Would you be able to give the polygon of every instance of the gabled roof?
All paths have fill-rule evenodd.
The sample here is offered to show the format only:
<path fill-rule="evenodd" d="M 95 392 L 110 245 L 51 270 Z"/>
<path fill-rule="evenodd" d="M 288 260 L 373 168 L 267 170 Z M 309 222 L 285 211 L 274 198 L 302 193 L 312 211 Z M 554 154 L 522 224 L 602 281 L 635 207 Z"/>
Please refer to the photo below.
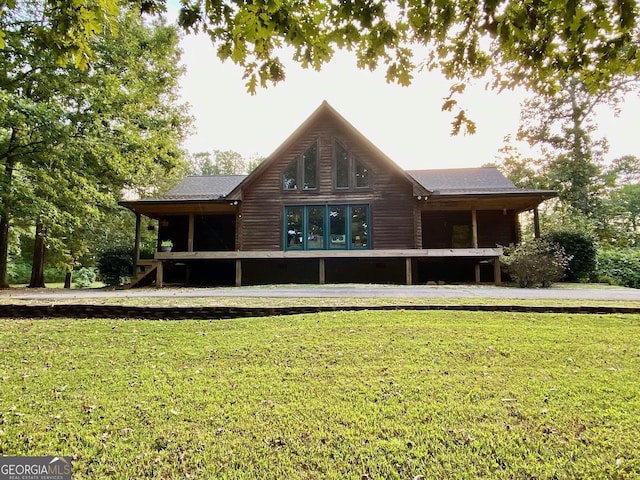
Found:
<path fill-rule="evenodd" d="M 420 183 L 423 187 L 436 194 L 457 193 L 487 193 L 491 192 L 500 193 L 508 193 L 520 190 L 495 167 L 482 167 L 478 168 L 443 169 L 423 170 L 412 170 L 406 172 Z"/>
<path fill-rule="evenodd" d="M 175 187 L 166 194 L 154 200 L 215 200 L 224 198 L 245 179 L 248 175 L 211 175 L 207 176 L 187 176 Z"/>
<path fill-rule="evenodd" d="M 323 117 L 328 115 L 341 128 L 364 144 L 367 148 L 371 150 L 378 160 L 384 163 L 391 169 L 406 179 L 409 183 L 413 185 L 414 195 L 428 195 L 429 192 L 417 181 L 385 154 L 332 107 L 324 100 L 321 105 L 268 157 L 229 194 L 228 199 L 237 200 L 241 199 L 241 190 L 260 177 L 262 173 L 268 169 L 270 165 L 279 159 L 280 155 L 297 142 L 307 129 Z"/>

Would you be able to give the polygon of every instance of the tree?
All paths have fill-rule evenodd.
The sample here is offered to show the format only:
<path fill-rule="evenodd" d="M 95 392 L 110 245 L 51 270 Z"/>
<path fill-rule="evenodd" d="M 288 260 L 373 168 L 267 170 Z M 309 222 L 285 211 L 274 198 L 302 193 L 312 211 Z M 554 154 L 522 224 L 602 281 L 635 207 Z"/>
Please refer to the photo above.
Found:
<path fill-rule="evenodd" d="M 92 41 L 98 36 L 105 34 L 118 34 L 117 22 L 121 12 L 121 5 L 127 9 L 135 6 L 141 14 L 165 11 L 164 2 L 152 0 L 131 0 L 123 2 L 119 0 L 44 0 L 39 2 L 29 2 L 37 5 L 39 15 L 37 19 L 32 17 L 28 18 L 29 23 L 37 22 L 38 29 L 30 34 L 36 48 L 50 51 L 61 66 L 70 63 L 81 69 L 86 69 L 89 63 L 97 58 Z M 2 0 L 0 4 L 0 50 L 7 47 L 6 38 L 21 20 L 20 14 L 28 2 L 17 0 Z M 4 16 L 10 17 L 15 23 L 6 23 Z"/>
<path fill-rule="evenodd" d="M 192 155 L 190 159 L 191 166 L 188 172 L 193 175 L 236 175 L 247 174 L 254 170 L 265 158 L 255 155 L 246 160 L 239 152 L 230 151 L 214 150 L 213 155 L 209 152 L 199 152 Z"/>
<path fill-rule="evenodd" d="M 609 243 L 616 247 L 640 247 L 640 158 L 631 155 L 627 155 L 612 161 L 605 173 L 608 182 L 607 197 L 604 203 L 608 218 L 608 225 L 615 229 L 615 234 L 611 236 Z"/>
<path fill-rule="evenodd" d="M 101 36 L 90 44 L 96 56 L 89 69 L 58 66 L 55 53 L 38 49 L 38 17 L 27 9 L 12 12 L 21 15 L 20 27 L 14 31 L 11 14 L 3 16 L 7 47 L 0 52 L 1 71 L 0 85 L 3 102 L 0 118 L 0 178 L 3 188 L 0 192 L 0 286 L 7 286 L 6 272 L 9 229 L 12 221 L 29 222 L 42 227 L 38 229 L 48 249 L 59 250 L 57 258 L 65 258 L 71 266 L 86 250 L 86 229 L 98 228 L 102 212 L 114 207 L 124 188 L 142 187 L 160 172 L 166 174 L 180 164 L 181 152 L 178 145 L 189 124 L 183 107 L 177 104 L 174 89 L 181 71 L 178 66 L 177 31 L 164 25 L 146 26 L 137 12 L 124 13 L 118 18 L 119 36 Z M 33 284 L 42 283 L 41 264 L 43 256 L 35 258 Z"/>
<path fill-rule="evenodd" d="M 539 175 L 547 180 L 549 188 L 558 190 L 560 200 L 570 207 L 588 215 L 598 215 L 607 181 L 603 168 L 603 157 L 608 147 L 605 139 L 593 138 L 596 127 L 594 120 L 596 106 L 605 105 L 617 111 L 625 94 L 638 86 L 637 77 L 618 78 L 609 91 L 596 93 L 591 92 L 586 84 L 582 83 L 576 74 L 563 80 L 564 88 L 551 97 L 538 96 L 528 100 L 524 103 L 521 115 L 521 125 L 518 132 L 518 138 L 542 148 L 543 159 L 539 165 Z"/>
<path fill-rule="evenodd" d="M 247 88 L 254 92 L 258 84 L 282 81 L 286 73 L 279 56 L 287 46 L 293 53 L 293 59 L 305 67 L 319 69 L 331 59 L 336 48 L 354 51 L 359 68 L 374 68 L 381 63 L 386 64 L 388 80 L 409 84 L 417 64 L 429 69 L 438 69 L 451 79 L 466 80 L 470 77 L 480 78 L 491 72 L 494 86 L 499 89 L 523 86 L 545 94 L 553 94 L 561 89 L 563 79 L 575 76 L 591 92 L 606 91 L 617 76 L 640 73 L 638 9 L 635 0 L 601 1 L 519 0 L 448 0 L 429 2 L 418 0 L 353 0 L 334 2 L 323 0 L 298 1 L 228 0 L 213 1 L 183 0 L 178 23 L 187 31 L 204 30 L 210 37 L 221 59 L 230 60 L 244 68 Z M 43 5 L 44 21 L 41 44 L 61 45 L 63 57 L 69 51 L 81 65 L 89 55 L 88 39 L 110 28 L 117 15 L 117 0 L 46 0 Z M 136 3 L 142 11 L 162 11 L 167 0 L 143 0 Z M 415 60 L 417 48 L 426 46 L 429 52 L 425 61 Z M 3 16 L 18 1 L 4 3 Z M 456 101 L 450 98 L 446 107 L 452 108 Z M 464 124 L 464 115 L 455 118 Z"/>

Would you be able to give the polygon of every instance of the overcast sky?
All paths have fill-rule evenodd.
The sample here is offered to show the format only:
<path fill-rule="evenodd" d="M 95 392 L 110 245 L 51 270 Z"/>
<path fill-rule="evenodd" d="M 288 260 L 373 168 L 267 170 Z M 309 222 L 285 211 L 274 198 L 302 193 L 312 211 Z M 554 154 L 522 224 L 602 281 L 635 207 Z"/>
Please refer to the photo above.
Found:
<path fill-rule="evenodd" d="M 195 119 L 195 133 L 183 144 L 191 153 L 218 150 L 233 150 L 247 157 L 254 155 L 268 156 L 325 100 L 380 149 L 405 169 L 475 167 L 494 161 L 505 135 L 515 133 L 519 122 L 519 108 L 523 95 L 516 92 L 497 93 L 485 90 L 483 84 L 469 86 L 462 99 L 477 127 L 476 135 L 454 137 L 450 136 L 452 113 L 441 111 L 442 99 L 448 95 L 448 83 L 436 73 L 418 72 L 411 86 L 403 87 L 386 83 L 383 70 L 373 72 L 357 69 L 354 58 L 347 53 L 338 53 L 333 61 L 318 72 L 303 69 L 291 62 L 286 71 L 286 80 L 252 96 L 246 92 L 241 69 L 229 62 L 223 64 L 218 59 L 208 39 L 203 36 L 188 35 L 182 40 L 183 63 L 187 71 L 181 82 L 181 97 L 191 105 L 191 113 Z M 608 160 L 627 154 L 640 155 L 640 101 L 634 96 L 627 101 L 620 117 L 615 118 L 606 110 L 599 115 L 599 125 L 610 141 Z"/>

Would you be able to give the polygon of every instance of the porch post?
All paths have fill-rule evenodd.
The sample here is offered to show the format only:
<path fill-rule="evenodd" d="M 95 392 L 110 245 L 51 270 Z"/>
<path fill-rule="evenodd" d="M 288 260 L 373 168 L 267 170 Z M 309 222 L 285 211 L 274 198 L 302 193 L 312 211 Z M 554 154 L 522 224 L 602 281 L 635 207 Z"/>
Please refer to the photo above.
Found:
<path fill-rule="evenodd" d="M 493 261 L 494 269 L 494 284 L 496 285 L 500 285 L 501 283 L 501 270 L 500 261 L 499 257 L 495 257 Z"/>
<path fill-rule="evenodd" d="M 478 239 L 477 218 L 477 213 L 476 209 L 472 209 L 472 246 L 474 249 L 478 249 Z M 475 282 L 479 284 L 481 279 L 480 270 L 480 263 L 475 263 Z"/>
<path fill-rule="evenodd" d="M 325 282 L 325 259 L 320 257 L 319 262 L 319 284 L 324 286 Z"/>
<path fill-rule="evenodd" d="M 241 287 L 242 285 L 242 266 L 241 259 L 237 257 L 235 264 L 236 268 L 235 269 L 235 286 L 237 287 Z"/>
<path fill-rule="evenodd" d="M 476 209 L 472 209 L 472 247 L 474 248 L 478 248 L 478 240 L 477 221 L 477 213 Z"/>
<path fill-rule="evenodd" d="M 141 214 L 136 212 L 135 235 L 134 258 L 134 276 L 137 272 L 135 271 L 139 258 L 140 260 L 140 252 L 141 230 Z"/>
<path fill-rule="evenodd" d="M 157 262 L 156 275 L 156 288 L 162 288 L 163 286 L 163 261 L 161 260 Z"/>
<path fill-rule="evenodd" d="M 187 251 L 189 252 L 193 252 L 194 236 L 194 215 L 192 212 L 190 215 L 189 213 L 188 236 L 188 240 Z"/>
<path fill-rule="evenodd" d="M 412 258 L 408 256 L 405 260 L 406 270 L 406 285 L 413 285 L 412 276 Z"/>
<path fill-rule="evenodd" d="M 540 238 L 540 227 L 539 216 L 539 212 L 537 207 L 535 207 L 533 211 L 534 215 L 534 235 L 536 239 Z"/>

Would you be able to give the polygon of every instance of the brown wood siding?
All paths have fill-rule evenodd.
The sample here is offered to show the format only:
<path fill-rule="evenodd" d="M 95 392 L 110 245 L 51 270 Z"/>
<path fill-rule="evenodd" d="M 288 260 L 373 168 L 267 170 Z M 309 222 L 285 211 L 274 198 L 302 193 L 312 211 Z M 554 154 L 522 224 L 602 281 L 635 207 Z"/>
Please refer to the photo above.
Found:
<path fill-rule="evenodd" d="M 359 141 L 338 131 L 330 121 L 321 119 L 298 137 L 298 141 L 273 162 L 243 190 L 241 229 L 238 245 L 241 250 L 283 250 L 283 213 L 285 205 L 340 204 L 370 204 L 372 248 L 415 248 L 412 185 L 406 179 L 393 172 Z M 283 191 L 281 187 L 282 172 L 291 162 L 301 157 L 314 141 L 318 141 L 318 188 L 314 190 Z M 370 170 L 370 186 L 366 188 L 353 188 L 346 190 L 335 190 L 334 185 L 334 141 L 338 141 L 348 151 L 359 159 Z"/>
<path fill-rule="evenodd" d="M 512 210 L 495 210 L 491 211 L 477 211 L 478 227 L 478 246 L 483 247 L 492 248 L 498 246 L 507 246 L 513 243 L 517 243 L 517 230 L 516 213 Z"/>

